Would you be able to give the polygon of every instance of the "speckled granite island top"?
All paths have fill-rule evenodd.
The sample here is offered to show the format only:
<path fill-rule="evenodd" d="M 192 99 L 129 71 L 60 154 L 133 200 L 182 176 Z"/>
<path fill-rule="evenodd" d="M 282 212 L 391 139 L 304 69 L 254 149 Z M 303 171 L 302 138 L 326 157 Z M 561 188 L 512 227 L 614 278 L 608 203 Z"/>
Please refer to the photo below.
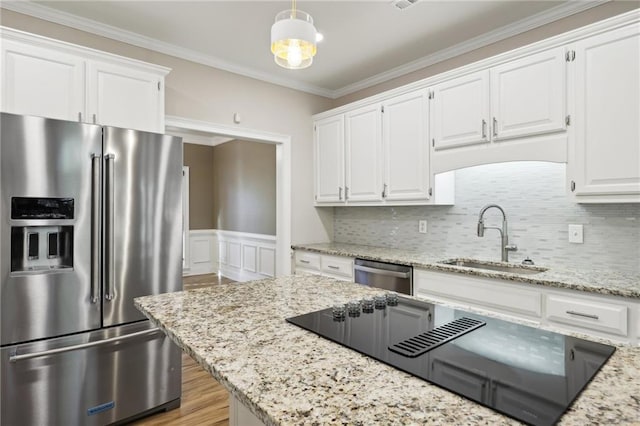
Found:
<path fill-rule="evenodd" d="M 291 247 L 295 250 L 305 250 L 324 254 L 354 257 L 377 261 L 407 265 L 419 268 L 447 272 L 453 272 L 492 278 L 515 281 L 538 285 L 632 298 L 640 298 L 640 274 L 625 273 L 608 270 L 573 270 L 562 268 L 549 267 L 547 271 L 532 275 L 522 275 L 511 273 L 468 268 L 440 263 L 455 256 L 443 254 L 429 254 L 406 250 L 341 243 L 318 243 L 316 244 L 299 244 Z"/>
<path fill-rule="evenodd" d="M 358 425 L 424 424 L 487 425 L 517 424 L 517 422 L 482 406 L 285 322 L 285 318 L 324 308 L 382 291 L 356 284 L 340 282 L 329 278 L 304 275 L 249 282 L 217 285 L 209 288 L 139 298 L 134 301 L 140 310 L 266 424 L 301 425 L 351 424 Z M 568 425 L 640 423 L 640 347 L 620 347 L 562 418 L 560 424 Z"/>

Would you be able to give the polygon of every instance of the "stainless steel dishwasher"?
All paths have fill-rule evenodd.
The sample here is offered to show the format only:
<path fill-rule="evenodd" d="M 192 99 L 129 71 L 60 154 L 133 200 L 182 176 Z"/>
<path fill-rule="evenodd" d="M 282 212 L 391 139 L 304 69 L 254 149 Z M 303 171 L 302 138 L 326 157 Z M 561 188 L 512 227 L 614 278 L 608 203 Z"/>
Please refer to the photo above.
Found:
<path fill-rule="evenodd" d="M 400 293 L 411 295 L 413 294 L 412 277 L 412 267 L 410 266 L 393 264 L 373 261 L 360 259 L 355 259 L 354 272 L 355 270 L 355 282 Z"/>

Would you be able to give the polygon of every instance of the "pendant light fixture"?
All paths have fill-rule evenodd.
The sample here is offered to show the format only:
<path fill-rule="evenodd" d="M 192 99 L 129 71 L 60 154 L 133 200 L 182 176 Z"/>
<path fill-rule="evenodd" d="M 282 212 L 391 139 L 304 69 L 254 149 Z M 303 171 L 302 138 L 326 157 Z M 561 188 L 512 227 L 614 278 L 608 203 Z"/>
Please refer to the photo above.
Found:
<path fill-rule="evenodd" d="M 271 29 L 271 52 L 273 53 L 275 62 L 282 67 L 290 69 L 303 69 L 310 66 L 316 53 L 316 30 L 313 24 L 313 18 L 307 13 L 296 9 L 296 0 L 292 0 L 292 9 L 283 11 L 276 15 L 275 22 Z"/>

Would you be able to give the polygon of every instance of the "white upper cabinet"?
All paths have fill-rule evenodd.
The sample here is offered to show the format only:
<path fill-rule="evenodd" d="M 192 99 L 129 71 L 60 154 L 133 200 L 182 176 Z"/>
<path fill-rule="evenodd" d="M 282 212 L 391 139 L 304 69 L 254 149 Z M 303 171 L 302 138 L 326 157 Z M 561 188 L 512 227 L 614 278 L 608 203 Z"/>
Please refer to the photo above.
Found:
<path fill-rule="evenodd" d="M 441 179 L 434 179 L 436 185 L 430 184 L 432 178 L 429 161 L 428 116 L 428 98 L 426 89 L 422 89 L 318 120 L 314 122 L 315 201 L 317 205 L 407 205 L 430 204 L 453 204 L 454 192 L 454 181 L 451 176 Z"/>
<path fill-rule="evenodd" d="M 576 133 L 570 138 L 570 168 L 571 190 L 579 202 L 640 202 L 640 26 L 635 24 L 579 41 L 573 47 L 576 59 L 571 63 L 575 84 L 575 110 L 573 123 Z"/>
<path fill-rule="evenodd" d="M 97 123 L 126 128 L 132 128 L 154 132 L 164 132 L 164 98 L 160 80 L 157 74 L 133 69 L 129 67 L 107 63 L 90 61 L 87 68 L 88 82 L 88 109 L 92 121 Z"/>
<path fill-rule="evenodd" d="M 1 106 L 2 111 L 20 114 L 41 116 L 58 119 L 78 121 L 85 110 L 84 86 L 85 64 L 83 60 L 77 56 L 55 51 L 50 49 L 29 45 L 8 40 L 2 40 L 1 46 L 2 56 L 2 87 Z"/>
<path fill-rule="evenodd" d="M 154 132 L 164 133 L 164 77 L 170 69 L 50 39 L 2 27 L 0 35 L 2 53 L 1 74 L 1 105 L 2 111 L 20 114 L 41 116 L 51 118 L 100 124 Z"/>
<path fill-rule="evenodd" d="M 429 165 L 428 121 L 428 106 L 427 89 L 422 89 L 392 98 L 382 102 L 383 111 L 382 134 L 384 168 L 383 197 L 387 200 L 429 200 L 429 182 L 430 178 Z"/>
<path fill-rule="evenodd" d="M 345 166 L 344 157 L 344 114 L 331 117 L 318 121 L 314 124 L 315 184 L 315 199 L 317 203 L 329 202 L 328 203 L 344 202 L 344 170 Z"/>
<path fill-rule="evenodd" d="M 461 146 L 484 143 L 489 141 L 488 127 L 490 118 L 489 101 L 489 72 L 485 70 L 441 83 L 432 88 L 431 96 L 430 120 L 432 144 L 435 150 L 451 148 Z"/>
<path fill-rule="evenodd" d="M 493 140 L 500 140 L 528 136 L 565 130 L 566 100 L 565 50 L 561 47 L 528 56 L 491 68 L 491 101 Z"/>
<path fill-rule="evenodd" d="M 566 130 L 566 89 L 565 56 L 564 48 L 555 48 L 505 63 L 495 67 L 459 77 L 437 84 L 432 88 L 430 121 L 433 150 L 438 151 L 453 148 L 532 136 Z"/>
<path fill-rule="evenodd" d="M 382 161 L 381 108 L 380 104 L 376 103 L 345 113 L 345 133 L 346 171 L 345 200 L 352 202 L 365 201 L 382 201 Z"/>
<path fill-rule="evenodd" d="M 640 25 L 640 11 L 634 10 L 582 28 L 471 64 L 314 116 L 316 123 L 333 122 L 333 126 L 316 133 L 316 203 L 327 205 L 385 205 L 452 204 L 454 191 L 453 173 L 459 169 L 486 164 L 515 161 L 547 161 L 567 164 L 567 177 L 572 198 L 579 202 L 640 202 Z"/>

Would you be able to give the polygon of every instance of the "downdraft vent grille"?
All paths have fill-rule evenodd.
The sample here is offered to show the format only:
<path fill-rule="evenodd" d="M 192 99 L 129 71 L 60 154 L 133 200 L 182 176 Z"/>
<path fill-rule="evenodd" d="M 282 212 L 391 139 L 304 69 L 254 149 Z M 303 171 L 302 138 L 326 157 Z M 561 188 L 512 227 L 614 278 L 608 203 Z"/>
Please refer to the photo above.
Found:
<path fill-rule="evenodd" d="M 420 0 L 393 0 L 393 5 L 397 8 L 401 10 L 403 10 L 411 6 L 419 1 Z"/>
<path fill-rule="evenodd" d="M 486 323 L 472 318 L 463 317 L 456 320 L 411 338 L 405 340 L 393 345 L 389 346 L 389 350 L 408 357 L 417 357 L 443 344 L 453 340 L 469 332 L 486 325 Z"/>

